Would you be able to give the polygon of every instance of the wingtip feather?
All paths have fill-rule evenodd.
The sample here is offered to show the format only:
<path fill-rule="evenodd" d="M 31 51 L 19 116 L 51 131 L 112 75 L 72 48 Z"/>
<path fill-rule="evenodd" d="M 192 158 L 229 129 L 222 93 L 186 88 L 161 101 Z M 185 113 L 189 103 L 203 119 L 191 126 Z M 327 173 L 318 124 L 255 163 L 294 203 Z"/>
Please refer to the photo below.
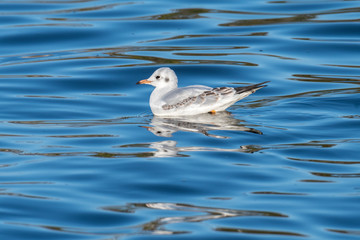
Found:
<path fill-rule="evenodd" d="M 265 85 L 265 84 L 271 81 L 266 81 L 264 82 L 248 86 L 242 87 L 236 87 L 235 89 L 237 94 L 250 91 L 254 91 L 253 92 L 257 91 L 257 90 L 267 86 L 269 85 Z"/>

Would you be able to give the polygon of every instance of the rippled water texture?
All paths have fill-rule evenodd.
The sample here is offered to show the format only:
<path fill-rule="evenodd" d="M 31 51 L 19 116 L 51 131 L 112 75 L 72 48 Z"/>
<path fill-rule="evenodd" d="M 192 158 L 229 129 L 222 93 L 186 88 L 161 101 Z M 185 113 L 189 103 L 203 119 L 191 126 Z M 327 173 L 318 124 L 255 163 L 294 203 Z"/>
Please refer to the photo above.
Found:
<path fill-rule="evenodd" d="M 245 1 L 232 0 L 216 1 L 185 0 L 181 1 L 152 0 L 148 1 L 81 0 L 1 0 L 0 5 L 0 231 L 1 239 L 240 239 L 328 239 L 360 239 L 360 233 L 360 57 L 360 1 L 343 0 Z M 148 77 L 156 68 L 169 66 L 177 72 L 181 86 L 200 84 L 212 86 L 243 86 L 271 80 L 267 86 L 229 108 L 227 112 L 178 118 L 161 118 L 153 116 L 147 103 L 152 87 L 135 85 L 137 81 Z"/>

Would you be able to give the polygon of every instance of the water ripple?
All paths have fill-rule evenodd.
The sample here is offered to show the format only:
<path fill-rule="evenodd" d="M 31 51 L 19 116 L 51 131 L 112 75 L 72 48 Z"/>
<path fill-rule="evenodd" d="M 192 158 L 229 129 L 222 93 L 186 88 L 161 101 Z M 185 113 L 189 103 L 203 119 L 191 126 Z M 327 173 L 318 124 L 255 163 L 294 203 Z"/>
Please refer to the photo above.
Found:
<path fill-rule="evenodd" d="M 198 0 L 170 1 L 58 0 L 16 0 L 0 2 L 0 43 L 2 47 L 0 51 L 0 219 L 1 235 L 7 239 L 141 239 L 145 238 L 258 239 L 276 238 L 293 239 L 357 239 L 359 235 L 358 217 L 359 185 L 359 110 L 360 77 L 359 64 L 359 1 L 327 0 L 299 1 L 237 1 L 205 2 Z M 180 86 L 199 84 L 214 86 L 238 86 L 265 81 L 271 81 L 268 87 L 235 104 L 224 113 L 176 118 L 160 118 L 152 115 L 148 103 L 151 88 L 137 88 L 135 82 L 148 77 L 157 67 L 172 67 L 178 75 Z"/>

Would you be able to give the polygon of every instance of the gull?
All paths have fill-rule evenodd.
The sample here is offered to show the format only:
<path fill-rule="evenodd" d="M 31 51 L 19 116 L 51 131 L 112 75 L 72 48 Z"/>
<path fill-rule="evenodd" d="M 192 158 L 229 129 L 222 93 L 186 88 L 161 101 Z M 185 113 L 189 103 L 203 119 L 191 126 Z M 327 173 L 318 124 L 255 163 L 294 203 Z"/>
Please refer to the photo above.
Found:
<path fill-rule="evenodd" d="M 149 102 L 153 114 L 157 116 L 176 116 L 195 115 L 205 113 L 210 113 L 214 114 L 219 111 L 223 111 L 238 101 L 244 98 L 267 85 L 263 85 L 269 81 L 243 87 L 218 87 L 214 88 L 202 85 L 194 85 L 178 88 L 178 80 L 174 71 L 166 66 L 158 69 L 147 79 L 142 80 L 136 83 L 139 84 L 148 84 L 154 86 L 155 88 L 151 94 Z"/>

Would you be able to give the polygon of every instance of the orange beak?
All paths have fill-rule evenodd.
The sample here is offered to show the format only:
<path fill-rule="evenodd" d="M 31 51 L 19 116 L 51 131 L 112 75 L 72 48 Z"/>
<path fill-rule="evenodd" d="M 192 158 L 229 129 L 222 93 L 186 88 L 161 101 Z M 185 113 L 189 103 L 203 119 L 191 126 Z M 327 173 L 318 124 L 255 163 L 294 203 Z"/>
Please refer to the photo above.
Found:
<path fill-rule="evenodd" d="M 151 84 L 151 81 L 147 80 L 149 79 L 145 79 L 140 81 L 139 81 L 135 84 Z"/>
<path fill-rule="evenodd" d="M 147 126 L 140 126 L 138 127 L 147 128 L 145 129 L 149 130 L 153 127 Z"/>

